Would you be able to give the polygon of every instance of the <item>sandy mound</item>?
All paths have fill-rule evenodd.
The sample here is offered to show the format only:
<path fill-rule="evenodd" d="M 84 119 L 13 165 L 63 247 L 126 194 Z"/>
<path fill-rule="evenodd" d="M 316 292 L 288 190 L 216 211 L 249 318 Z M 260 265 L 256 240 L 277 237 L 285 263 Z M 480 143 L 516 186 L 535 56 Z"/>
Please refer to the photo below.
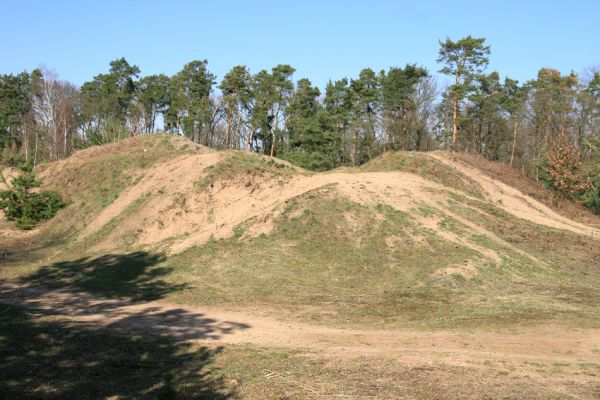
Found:
<path fill-rule="evenodd" d="M 72 157 L 43 167 L 40 174 L 51 185 L 71 185 L 64 177 L 75 176 L 85 164 L 95 160 L 110 162 L 117 156 L 141 157 L 148 152 L 153 154 L 152 162 L 142 168 L 131 167 L 132 175 L 125 187 L 110 204 L 91 216 L 89 222 L 78 234 L 78 240 L 96 251 L 117 250 L 127 246 L 156 247 L 177 253 L 210 240 L 233 236 L 243 224 L 243 235 L 250 237 L 269 233 L 275 226 L 275 220 L 291 200 L 320 188 L 327 187 L 336 195 L 360 204 L 373 206 L 384 204 L 410 215 L 424 232 L 431 232 L 443 240 L 473 249 L 483 257 L 497 264 L 501 262 L 501 255 L 471 239 L 473 235 L 481 235 L 504 248 L 508 248 L 539 263 L 539 261 L 474 222 L 454 213 L 447 206 L 450 193 L 474 201 L 481 201 L 478 192 L 483 193 L 484 200 L 514 216 L 534 223 L 583 235 L 592 235 L 593 228 L 561 216 L 538 201 L 507 185 L 492 179 L 480 171 L 454 159 L 449 154 L 437 152 L 418 155 L 421 163 L 429 165 L 433 175 L 394 171 L 384 172 L 363 172 L 346 168 L 318 174 L 309 174 L 280 160 L 242 152 L 217 152 L 195 144 L 185 138 L 158 136 L 133 138 L 76 152 Z M 464 184 L 458 187 L 448 187 L 448 180 L 437 179 L 445 167 L 452 180 L 460 179 Z M 449 218 L 468 232 L 467 234 L 445 227 Z M 70 194 L 86 189 L 78 187 L 68 187 Z M 433 212 L 425 214 L 417 212 L 424 207 Z M 381 158 L 380 162 L 390 162 L 389 154 Z M 388 245 L 394 247 L 394 239 L 390 237 Z M 461 187 L 468 188 L 467 193 Z"/>
<path fill-rule="evenodd" d="M 502 262 L 499 254 L 469 239 L 470 235 L 461 235 L 443 228 L 442 214 L 452 218 L 469 229 L 470 233 L 483 235 L 505 248 L 509 248 L 537 261 L 493 233 L 441 207 L 447 200 L 448 191 L 463 195 L 441 184 L 427 180 L 415 174 L 402 172 L 373 172 L 355 173 L 334 171 L 327 173 L 308 175 L 300 174 L 284 177 L 266 174 L 246 174 L 217 181 L 206 187 L 198 187 L 206 168 L 228 157 L 229 153 L 209 153 L 177 158 L 148 170 L 138 183 L 125 191 L 91 223 L 83 233 L 82 239 L 99 231 L 115 217 L 121 218 L 117 227 L 103 240 L 95 244 L 95 250 L 107 250 L 122 242 L 123 237 L 134 237 L 133 242 L 140 245 L 152 245 L 164 243 L 171 252 L 180 252 L 209 240 L 233 236 L 236 227 L 248 221 L 254 222 L 246 234 L 253 235 L 270 232 L 274 228 L 273 220 L 290 200 L 322 187 L 330 187 L 338 195 L 360 204 L 374 205 L 386 204 L 397 210 L 409 213 L 422 227 L 431 231 L 443 239 L 475 250 L 487 259 L 497 263 Z M 535 201 L 508 188 L 491 187 L 484 176 L 468 171 L 469 177 L 482 185 L 492 200 L 508 212 L 533 222 L 582 234 L 592 233 L 590 228 L 564 219 Z M 419 216 L 414 210 L 425 205 L 438 211 L 439 215 Z"/>
<path fill-rule="evenodd" d="M 154 194 L 152 201 L 142 206 L 138 213 L 143 215 L 154 216 L 156 224 L 161 225 L 162 233 L 155 229 L 146 229 L 147 235 L 156 236 L 157 241 L 181 233 L 180 224 L 171 222 L 168 214 L 176 214 L 181 215 L 183 220 L 190 220 L 184 215 L 189 211 L 187 205 L 190 194 L 194 192 L 194 182 L 201 177 L 203 169 L 218 162 L 221 158 L 221 154 L 214 152 L 197 155 L 184 155 L 155 166 L 139 175 L 138 183 L 122 192 L 118 198 L 101 212 L 83 232 L 83 237 L 98 230 L 122 213 L 135 202 L 147 195 Z M 128 221 L 128 226 L 120 227 L 123 229 L 132 228 L 136 226 L 142 226 L 149 228 L 154 224 L 141 221 Z M 183 196 L 184 192 L 189 196 Z"/>

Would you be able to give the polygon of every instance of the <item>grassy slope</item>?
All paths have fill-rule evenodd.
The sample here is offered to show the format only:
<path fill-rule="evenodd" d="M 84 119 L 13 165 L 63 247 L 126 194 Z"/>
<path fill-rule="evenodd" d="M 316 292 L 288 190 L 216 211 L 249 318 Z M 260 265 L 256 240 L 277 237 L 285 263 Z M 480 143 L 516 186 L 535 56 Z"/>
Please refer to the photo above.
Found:
<path fill-rule="evenodd" d="M 75 167 L 67 165 L 52 174 L 50 183 L 54 186 L 60 188 L 62 195 L 72 202 L 68 212 L 62 213 L 54 225 L 58 229 L 64 229 L 74 233 L 85 226 L 96 213 L 113 202 L 124 189 L 141 178 L 146 168 L 156 164 L 186 153 L 193 153 L 197 150 L 187 144 L 180 144 L 176 141 L 172 141 L 168 136 L 155 135 L 139 138 L 132 138 L 108 145 L 114 147 L 107 155 L 102 151 L 102 147 L 84 150 L 91 153 L 89 157 L 85 153 L 76 155 Z"/>
<path fill-rule="evenodd" d="M 192 304 L 246 305 L 254 304 L 291 310 L 297 315 L 323 323 L 414 326 L 446 328 L 451 327 L 496 327 L 549 322 L 596 326 L 600 302 L 594 294 L 600 292 L 600 247 L 594 239 L 537 225 L 511 216 L 493 204 L 472 199 L 481 197 L 481 190 L 475 182 L 421 154 L 413 153 L 390 153 L 359 169 L 367 171 L 399 171 L 411 172 L 466 193 L 471 197 L 456 196 L 448 191 L 448 203 L 438 205 L 483 227 L 516 248 L 537 258 L 538 263 L 509 247 L 499 245 L 485 236 L 471 233 L 450 217 L 442 218 L 442 228 L 450 230 L 500 254 L 503 262 L 497 266 L 469 248 L 451 243 L 414 222 L 413 216 L 430 212 L 426 207 L 416 209 L 412 215 L 401 213 L 383 205 L 368 207 L 337 197 L 334 191 L 317 191 L 290 203 L 276 222 L 276 228 L 272 233 L 253 239 L 233 238 L 209 243 L 168 260 L 166 264 L 174 270 L 169 279 L 174 283 L 189 283 L 190 289 L 171 296 L 171 300 Z M 477 275 L 466 278 L 459 273 L 440 277 L 434 271 L 461 264 L 467 260 L 476 260 Z M 414 238 L 425 237 L 425 243 L 416 244 Z M 390 246 L 388 238 L 401 238 Z"/>
<path fill-rule="evenodd" d="M 441 220 L 446 226 L 499 253 L 503 259 L 499 266 L 487 260 L 474 250 L 447 241 L 414 223 L 411 217 L 385 206 L 366 207 L 321 191 L 297 200 L 278 218 L 276 228 L 271 234 L 252 239 L 234 238 L 212 242 L 169 259 L 165 264 L 174 271 L 167 279 L 173 283 L 188 283 L 190 288 L 169 296 L 171 300 L 189 304 L 254 305 L 287 309 L 297 315 L 323 323 L 387 326 L 396 325 L 433 328 L 468 327 L 494 327 L 551 322 L 598 326 L 594 317 L 600 308 L 600 302 L 595 294 L 600 291 L 599 248 L 593 239 L 538 226 L 504 214 L 492 205 L 481 202 L 482 213 L 475 214 L 458 201 L 451 200 L 447 207 L 466 218 L 483 225 L 511 244 L 533 255 L 545 264 L 539 264 L 509 248 L 500 246 L 483 235 L 473 235 L 450 218 Z M 474 259 L 478 273 L 472 278 L 457 273 L 439 277 L 434 271 L 463 264 Z M 415 244 L 413 237 L 424 237 L 426 242 Z M 386 238 L 401 238 L 390 247 Z"/>
<path fill-rule="evenodd" d="M 306 173 L 299 168 L 285 162 L 267 157 L 240 151 L 230 151 L 228 157 L 214 165 L 209 166 L 205 169 L 203 178 L 195 183 L 198 188 L 202 188 L 213 185 L 217 181 L 227 182 L 247 175 L 262 176 L 267 175 L 281 177 L 289 177 L 299 172 Z"/>
<path fill-rule="evenodd" d="M 560 214 L 576 221 L 581 222 L 590 226 L 600 227 L 600 215 L 595 215 L 588 209 L 579 205 L 557 192 L 552 190 L 545 189 L 542 184 L 529 178 L 522 172 L 503 163 L 488 160 L 478 155 L 462 153 L 456 153 L 456 158 L 482 171 L 494 179 L 516 188 L 525 194 L 532 197 L 551 208 Z"/>
<path fill-rule="evenodd" d="M 134 268 L 127 258 L 116 265 L 96 261 L 92 267 L 89 259 L 49 264 L 28 278 L 29 282 L 79 288 L 112 295 L 122 294 L 143 298 L 147 295 L 129 282 L 156 282 L 181 289 L 163 292 L 170 301 L 194 305 L 208 304 L 231 307 L 258 306 L 289 311 L 294 316 L 327 324 L 382 326 L 409 326 L 417 328 L 496 327 L 545 322 L 560 322 L 584 326 L 598 326 L 598 320 L 592 317 L 600 310 L 600 303 L 595 295 L 600 289 L 600 273 L 596 267 L 600 259 L 600 250 L 595 241 L 585 237 L 536 225 L 508 215 L 493 204 L 483 201 L 477 184 L 419 153 L 391 153 L 359 169 L 369 171 L 400 171 L 412 172 L 467 193 L 469 198 L 447 192 L 447 201 L 435 210 L 425 206 L 403 213 L 382 204 L 370 206 L 358 204 L 339 196 L 333 186 L 314 191 L 289 202 L 276 220 L 273 232 L 250 238 L 245 233 L 255 221 L 247 221 L 237 228 L 233 237 L 207 243 L 163 260 Z M 199 185 L 207 185 L 218 179 L 231 180 L 250 171 L 267 174 L 291 174 L 290 169 L 254 156 L 233 153 L 231 157 L 209 169 L 205 178 Z M 495 264 L 473 249 L 444 240 L 439 234 L 418 224 L 415 217 L 426 217 L 432 213 L 441 216 L 440 229 L 451 231 L 499 254 L 502 259 L 500 266 Z M 538 258 L 538 263 L 480 234 L 476 234 L 440 210 L 447 210 L 485 228 L 515 247 Z M 477 266 L 473 277 L 459 272 L 443 275 L 435 272 L 470 263 Z M 101 279 L 90 279 L 90 267 Z M 30 265 L 18 273 L 39 269 Z M 136 275 L 122 272 L 129 269 Z"/>
<path fill-rule="evenodd" d="M 187 281 L 191 287 L 171 299 L 193 304 L 227 304 L 234 305 L 255 304 L 287 308 L 319 321 L 384 323 L 395 319 L 401 314 L 402 319 L 421 320 L 447 298 L 455 281 L 450 281 L 446 284 L 428 280 L 429 275 L 437 268 L 464 262 L 466 258 L 477 257 L 476 253 L 464 247 L 456 247 L 436 238 L 432 232 L 420 232 L 409 216 L 382 204 L 372 208 L 337 197 L 333 190 L 323 189 L 309 194 L 289 203 L 282 215 L 277 218 L 275 231 L 255 238 L 234 237 L 226 240 L 214 241 L 171 258 L 166 264 L 174 270 L 172 282 Z M 398 240 L 392 249 L 386 242 L 387 237 L 408 238 L 410 235 L 424 235 L 427 242 L 416 246 L 411 240 Z"/>
<path fill-rule="evenodd" d="M 376 172 L 399 171 L 413 173 L 423 177 L 424 178 L 463 192 L 473 197 L 482 198 L 482 189 L 477 183 L 465 176 L 456 170 L 450 169 L 446 166 L 438 161 L 422 153 L 408 152 L 387 152 L 381 156 L 365 164 L 358 168 L 350 169 L 350 171 L 363 172 Z"/>

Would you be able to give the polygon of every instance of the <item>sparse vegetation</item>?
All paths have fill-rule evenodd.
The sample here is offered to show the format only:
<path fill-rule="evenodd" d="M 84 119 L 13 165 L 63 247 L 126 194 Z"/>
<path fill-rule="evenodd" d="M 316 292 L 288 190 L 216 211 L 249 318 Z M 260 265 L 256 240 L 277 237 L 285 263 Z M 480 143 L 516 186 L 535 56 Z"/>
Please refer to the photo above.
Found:
<path fill-rule="evenodd" d="M 241 152 L 233 152 L 226 155 L 225 159 L 213 165 L 207 167 L 201 179 L 195 182 L 196 187 L 201 188 L 211 187 L 218 179 L 225 182 L 237 179 L 249 179 L 253 177 L 262 177 L 271 176 L 285 178 L 297 173 L 297 169 L 293 166 L 257 155 Z"/>
<path fill-rule="evenodd" d="M 356 202 L 340 194 L 334 183 L 293 198 L 272 210 L 272 229 L 253 231 L 264 222 L 258 217 L 252 217 L 231 227 L 229 238 L 213 239 L 160 261 L 161 281 L 187 289 L 166 294 L 168 300 L 184 304 L 232 306 L 261 305 L 283 309 L 300 319 L 335 325 L 407 326 L 437 328 L 503 326 L 567 320 L 594 327 L 594 321 L 588 317 L 598 309 L 592 295 L 599 283 L 592 271 L 597 256 L 593 239 L 540 226 L 513 217 L 504 210 L 505 205 L 484 200 L 483 190 L 476 182 L 457 171 L 451 171 L 438 161 L 416 153 L 391 153 L 355 171 L 348 171 L 351 177 L 364 171 L 392 171 L 400 169 L 448 187 L 447 191 L 430 191 L 431 200 L 401 211 L 380 200 L 372 204 Z M 74 286 L 68 282 L 84 282 L 89 270 L 75 268 L 72 251 L 85 255 L 86 246 L 100 242 L 110 235 L 114 247 L 134 251 L 143 227 L 132 226 L 115 236 L 118 228 L 159 196 L 176 203 L 179 211 L 193 203 L 188 192 L 169 193 L 161 181 L 154 191 L 145 191 L 90 236 L 69 246 L 70 253 L 64 252 L 55 263 L 43 266 L 65 278 L 44 280 L 29 263 L 10 271 L 9 276 L 29 276 L 45 285 L 80 288 L 110 295 L 116 294 L 96 285 Z M 242 182 L 251 178 L 258 185 L 273 179 L 286 181 L 289 177 L 303 173 L 280 162 L 245 153 L 226 153 L 223 159 L 204 171 L 195 187 L 218 181 L 228 184 L 241 178 Z M 170 146 L 166 150 L 139 151 L 154 162 L 171 159 L 179 146 Z M 123 278 L 119 269 L 106 268 L 102 274 L 108 288 L 118 288 Z M 87 200 L 99 211 L 103 192 L 95 192 L 96 198 L 89 194 Z M 570 279 L 579 274 L 593 274 L 577 284 Z M 185 237 L 172 237 L 159 246 L 167 246 Z M 483 228 L 482 232 L 472 232 L 467 221 Z M 61 170 L 56 179 L 66 179 L 69 170 Z M 364 181 L 357 190 L 369 191 L 369 182 Z M 162 146 L 151 138 L 143 146 Z M 88 162 L 102 166 L 102 158 L 92 158 Z M 215 218 L 210 205 L 206 215 L 212 222 Z M 449 240 L 444 234 L 451 234 L 457 241 Z M 144 149 L 137 144 L 131 143 L 133 149 Z M 129 177 L 129 185 L 140 181 Z M 477 267 L 462 267 L 468 263 Z"/>
<path fill-rule="evenodd" d="M 423 153 L 400 152 L 389 152 L 374 160 L 360 167 L 357 171 L 372 172 L 378 172 L 397 171 L 414 173 L 427 179 L 456 189 L 471 196 L 481 198 L 482 194 L 482 189 L 478 184 L 456 170 L 449 169 L 444 165 L 435 159 L 428 157 Z"/>

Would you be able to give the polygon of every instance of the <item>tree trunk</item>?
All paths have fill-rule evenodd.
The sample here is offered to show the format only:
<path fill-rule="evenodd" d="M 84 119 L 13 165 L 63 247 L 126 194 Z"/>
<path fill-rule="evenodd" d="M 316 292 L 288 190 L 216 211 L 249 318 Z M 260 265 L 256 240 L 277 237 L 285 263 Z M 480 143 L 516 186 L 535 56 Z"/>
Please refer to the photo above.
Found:
<path fill-rule="evenodd" d="M 231 109 L 229 113 L 228 112 L 227 123 L 227 127 L 225 139 L 225 146 L 224 146 L 227 150 L 229 147 L 229 145 L 231 130 L 233 118 L 231 111 Z"/>
<path fill-rule="evenodd" d="M 38 132 L 39 131 L 35 130 L 35 142 L 34 157 L 33 166 L 35 167 L 37 163 L 38 144 Z"/>
<path fill-rule="evenodd" d="M 276 132 L 278 123 L 279 109 L 279 105 L 278 108 L 275 114 L 274 121 L 274 123 L 272 133 L 272 140 L 270 152 L 270 156 L 273 157 L 274 155 L 274 151 L 276 139 Z"/>
<path fill-rule="evenodd" d="M 287 130 L 287 115 L 284 111 L 283 118 L 283 132 L 286 132 Z M 284 148 L 284 152 L 286 152 L 289 150 L 287 144 L 285 140 L 285 135 L 283 139 Z"/>
<path fill-rule="evenodd" d="M 356 127 L 353 127 L 353 136 L 351 152 L 351 160 L 352 166 L 356 166 L 356 152 L 357 148 L 356 144 L 357 140 L 357 132 Z"/>
<path fill-rule="evenodd" d="M 27 129 L 25 125 L 23 125 L 24 140 L 25 146 L 25 151 L 26 163 L 28 163 L 29 159 L 29 138 L 27 133 Z"/>
<path fill-rule="evenodd" d="M 447 150 L 448 148 L 448 140 L 449 122 L 449 114 L 447 110 L 448 109 L 444 109 L 444 135 L 445 141 L 444 141 L 446 148 Z"/>
<path fill-rule="evenodd" d="M 513 130 L 513 137 L 512 148 L 511 152 L 510 163 L 509 165 L 512 167 L 513 165 L 515 152 L 516 142 L 517 130 L 518 124 L 516 120 L 514 121 Z"/>
<path fill-rule="evenodd" d="M 456 151 L 457 135 L 457 127 L 458 107 L 458 98 L 456 97 L 454 98 L 453 109 L 453 135 L 452 140 L 451 151 L 454 152 Z"/>
<path fill-rule="evenodd" d="M 251 147 L 251 143 L 253 132 L 254 131 L 252 125 L 251 125 L 248 132 L 246 143 L 246 150 L 249 152 L 251 152 L 252 148 Z"/>
<path fill-rule="evenodd" d="M 67 153 L 67 131 L 66 120 L 65 123 L 63 127 L 64 129 L 64 142 L 63 157 L 66 157 Z"/>
<path fill-rule="evenodd" d="M 396 150 L 396 143 L 394 139 L 394 133 L 390 131 L 389 126 L 388 128 L 389 122 L 389 117 L 385 117 L 383 121 L 383 125 L 384 137 L 387 137 L 390 143 L 392 150 Z"/>
<path fill-rule="evenodd" d="M 235 144 L 235 148 L 240 148 L 240 140 L 241 140 L 240 136 L 241 120 L 241 116 L 239 112 L 236 112 L 237 116 L 235 124 L 235 129 L 233 133 L 233 141 Z"/>

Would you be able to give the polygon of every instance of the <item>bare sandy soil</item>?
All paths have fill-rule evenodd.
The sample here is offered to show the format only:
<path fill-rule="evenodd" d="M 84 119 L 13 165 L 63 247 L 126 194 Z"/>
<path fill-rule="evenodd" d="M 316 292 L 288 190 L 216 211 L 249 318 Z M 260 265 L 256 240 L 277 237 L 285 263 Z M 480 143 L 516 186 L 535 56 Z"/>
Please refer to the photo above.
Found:
<path fill-rule="evenodd" d="M 158 246 L 170 253 L 178 253 L 214 238 L 230 237 L 238 225 L 250 220 L 257 221 L 247 233 L 256 235 L 269 232 L 273 227 L 272 221 L 290 200 L 324 186 L 333 186 L 339 195 L 361 204 L 386 204 L 398 210 L 411 213 L 420 224 L 446 239 L 471 248 L 497 262 L 500 258 L 492 251 L 440 228 L 440 219 L 433 216 L 423 218 L 410 211 L 424 205 L 439 209 L 439 203 L 447 200 L 449 191 L 462 196 L 466 194 L 411 173 L 401 172 L 355 172 L 342 169 L 318 174 L 293 174 L 289 176 L 243 175 L 233 179 L 216 180 L 210 187 L 199 187 L 198 184 L 206 174 L 207 168 L 215 165 L 227 158 L 227 153 L 198 148 L 196 152 L 175 157 L 139 171 L 133 182 L 109 205 L 96 215 L 78 235 L 80 241 L 89 238 L 118 217 L 119 224 L 107 234 L 91 243 L 90 251 L 108 251 L 121 249 L 125 239 L 137 246 Z M 563 217 L 535 199 L 442 152 L 423 153 L 453 169 L 482 188 L 485 198 L 512 215 L 534 223 L 583 235 L 600 237 L 600 230 Z M 71 157 L 48 165 L 39 173 L 45 182 L 51 183 L 54 175 L 66 169 L 75 170 L 91 159 L 107 157 L 121 149 L 115 144 L 79 151 Z M 489 232 L 444 208 L 443 212 L 467 226 L 475 233 L 483 234 L 505 247 L 520 251 Z M 0 238 L 7 240 L 17 240 L 35 235 L 40 228 L 25 233 L 1 223 Z M 15 170 L 5 170 L 7 179 L 15 174 Z"/>
<path fill-rule="evenodd" d="M 158 244 L 171 240 L 166 249 L 169 253 L 178 253 L 207 241 L 212 237 L 217 239 L 231 236 L 236 226 L 251 219 L 258 221 L 253 228 L 256 234 L 269 232 L 274 217 L 292 199 L 324 186 L 333 186 L 340 195 L 361 204 L 386 204 L 398 210 L 408 212 L 423 205 L 439 208 L 438 203 L 446 201 L 448 191 L 464 194 L 411 173 L 401 172 L 360 172 L 334 171 L 317 174 L 299 174 L 285 177 L 243 176 L 238 179 L 217 181 L 211 188 L 198 188 L 197 183 L 204 175 L 205 168 L 214 165 L 223 159 L 223 153 L 206 151 L 207 153 L 181 156 L 144 171 L 137 183 L 128 188 L 96 217 L 79 236 L 83 240 L 99 230 L 117 216 L 123 216 L 118 227 L 91 248 L 96 251 L 115 250 L 128 233 L 134 232 L 136 244 L 144 246 Z M 486 199 L 514 216 L 539 224 L 584 235 L 600 237 L 600 232 L 591 227 L 565 218 L 538 201 L 456 160 L 444 153 L 432 153 L 428 155 L 456 170 L 483 188 Z M 419 223 L 432 230 L 446 239 L 470 247 L 498 263 L 499 257 L 491 251 L 439 228 L 439 217 L 418 218 Z M 491 233 L 457 215 L 444 211 L 477 233 L 486 235 L 505 247 L 512 247 Z M 131 211 L 134 204 L 145 197 L 150 200 L 142 202 Z"/>
<path fill-rule="evenodd" d="M 482 172 L 454 158 L 446 153 L 436 152 L 428 154 L 432 157 L 451 167 L 459 170 L 463 174 L 477 182 L 485 191 L 489 200 L 495 203 L 506 211 L 520 218 L 528 220 L 535 223 L 569 231 L 576 233 L 590 236 L 592 233 L 599 234 L 598 230 L 578 222 L 569 219 L 558 214 L 540 202 L 516 189 L 497 180 L 494 180 Z"/>

